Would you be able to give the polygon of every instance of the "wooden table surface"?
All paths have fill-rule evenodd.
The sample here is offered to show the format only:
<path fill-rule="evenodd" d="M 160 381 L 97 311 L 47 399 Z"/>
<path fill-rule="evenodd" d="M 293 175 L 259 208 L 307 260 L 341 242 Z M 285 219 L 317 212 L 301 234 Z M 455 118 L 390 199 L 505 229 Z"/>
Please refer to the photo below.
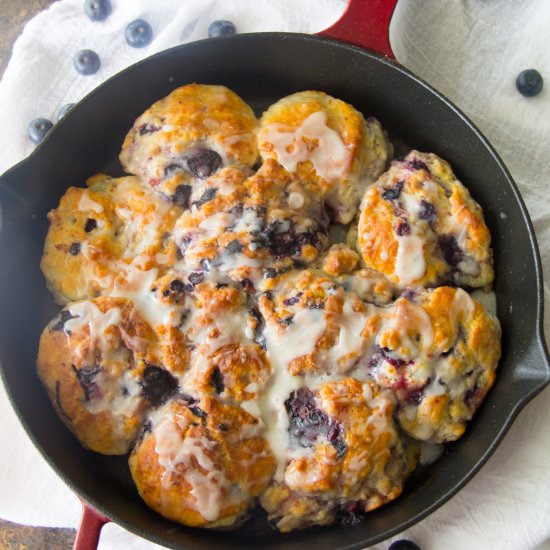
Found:
<path fill-rule="evenodd" d="M 75 536 L 75 529 L 48 528 L 20 525 L 4 520 L 0 518 L 0 550 L 68 550 L 72 548 Z M 9 61 L 14 42 L 23 29 L 25 23 L 37 13 L 52 4 L 54 0 L 0 0 L 0 77 L 4 73 Z M 10 495 L 2 495 L 2 498 L 10 498 Z"/>

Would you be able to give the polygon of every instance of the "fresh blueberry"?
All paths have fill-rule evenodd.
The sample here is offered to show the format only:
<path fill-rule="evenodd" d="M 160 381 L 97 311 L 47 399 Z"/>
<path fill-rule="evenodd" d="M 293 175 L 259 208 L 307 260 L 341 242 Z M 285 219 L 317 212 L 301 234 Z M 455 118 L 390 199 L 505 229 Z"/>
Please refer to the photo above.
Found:
<path fill-rule="evenodd" d="M 74 67 L 80 74 L 85 75 L 91 75 L 96 73 L 99 69 L 101 64 L 100 59 L 97 53 L 89 49 L 79 50 L 75 56 L 74 61 Z"/>
<path fill-rule="evenodd" d="M 84 10 L 87 16 L 93 21 L 101 21 L 106 19 L 110 15 L 112 8 L 110 0 L 85 0 L 84 6 Z"/>
<path fill-rule="evenodd" d="M 28 135 L 33 143 L 38 144 L 44 139 L 49 130 L 53 127 L 53 123 L 49 120 L 44 118 L 37 118 L 30 123 L 28 127 Z"/>
<path fill-rule="evenodd" d="M 528 69 L 521 72 L 516 79 L 516 87 L 521 94 L 528 97 L 534 96 L 540 93 L 543 87 L 543 77 L 536 69 Z"/>
<path fill-rule="evenodd" d="M 128 24 L 125 30 L 125 39 L 129 46 L 136 48 L 141 48 L 146 46 L 151 42 L 153 35 L 153 31 L 151 25 L 143 19 L 137 19 Z"/>
<path fill-rule="evenodd" d="M 69 103 L 61 107 L 57 114 L 57 121 L 60 121 L 75 105 L 75 103 Z"/>
<path fill-rule="evenodd" d="M 233 22 L 226 20 L 218 20 L 211 23 L 208 29 L 208 37 L 212 38 L 215 37 L 226 36 L 236 34 L 237 30 L 235 25 Z"/>
<path fill-rule="evenodd" d="M 421 550 L 419 546 L 413 542 L 409 540 L 405 539 L 401 539 L 401 540 L 396 541 L 391 544 L 388 550 Z"/>

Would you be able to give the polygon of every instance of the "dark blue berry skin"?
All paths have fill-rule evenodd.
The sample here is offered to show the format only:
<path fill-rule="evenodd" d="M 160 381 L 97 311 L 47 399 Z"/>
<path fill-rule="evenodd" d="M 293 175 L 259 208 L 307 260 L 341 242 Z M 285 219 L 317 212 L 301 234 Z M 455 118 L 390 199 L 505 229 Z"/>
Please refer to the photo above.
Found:
<path fill-rule="evenodd" d="M 86 49 L 78 51 L 74 59 L 74 64 L 75 68 L 80 74 L 85 75 L 91 75 L 96 73 L 99 69 L 101 64 L 100 59 L 97 53 L 92 50 Z"/>
<path fill-rule="evenodd" d="M 212 38 L 216 37 L 225 36 L 236 34 L 237 31 L 234 23 L 230 21 L 226 20 L 218 20 L 211 23 L 208 29 L 208 37 Z"/>
<path fill-rule="evenodd" d="M 49 130 L 53 127 L 53 123 L 49 120 L 44 118 L 39 118 L 32 120 L 28 127 L 28 135 L 33 143 L 38 144 L 44 139 Z"/>
<path fill-rule="evenodd" d="M 388 550 L 420 550 L 420 547 L 411 540 L 401 539 L 391 543 Z"/>
<path fill-rule="evenodd" d="M 68 103 L 60 108 L 57 115 L 57 121 L 59 122 L 75 105 L 75 103 Z"/>
<path fill-rule="evenodd" d="M 521 94 L 527 97 L 532 97 L 539 94 L 543 87 L 543 79 L 541 74 L 536 69 L 528 69 L 521 72 L 516 79 L 516 87 Z"/>
<path fill-rule="evenodd" d="M 125 39 L 129 46 L 136 48 L 141 48 L 147 46 L 151 41 L 153 37 L 153 32 L 150 24 L 142 19 L 137 19 L 128 24 L 125 30 Z"/>
<path fill-rule="evenodd" d="M 110 0 L 85 0 L 84 6 L 84 10 L 87 16 L 93 21 L 103 21 L 111 14 L 112 8 Z"/>

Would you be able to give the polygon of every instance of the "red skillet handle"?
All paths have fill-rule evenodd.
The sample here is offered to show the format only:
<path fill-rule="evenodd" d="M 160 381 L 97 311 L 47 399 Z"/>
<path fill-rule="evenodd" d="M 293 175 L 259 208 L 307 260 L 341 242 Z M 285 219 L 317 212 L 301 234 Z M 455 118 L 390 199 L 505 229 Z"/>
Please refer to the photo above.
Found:
<path fill-rule="evenodd" d="M 349 0 L 346 10 L 340 19 L 330 27 L 318 33 L 318 35 L 339 40 L 373 50 L 395 61 L 395 56 L 391 48 L 389 37 L 389 27 L 391 19 L 397 0 Z"/>
<path fill-rule="evenodd" d="M 73 548 L 73 550 L 96 550 L 98 545 L 101 530 L 103 526 L 111 520 L 104 516 L 92 508 L 90 505 L 81 500 L 83 508 L 80 525 L 76 537 Z"/>

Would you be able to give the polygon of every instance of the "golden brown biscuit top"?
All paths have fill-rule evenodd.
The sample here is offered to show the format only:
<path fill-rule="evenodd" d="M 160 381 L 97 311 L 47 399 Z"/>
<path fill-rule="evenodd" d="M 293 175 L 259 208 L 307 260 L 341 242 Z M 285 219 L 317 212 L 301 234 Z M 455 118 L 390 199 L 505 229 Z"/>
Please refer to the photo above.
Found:
<path fill-rule="evenodd" d="M 393 162 L 391 168 L 373 185 L 366 192 L 362 202 L 358 226 L 357 245 L 366 265 L 386 275 L 392 282 L 400 287 L 434 286 L 448 282 L 461 285 L 480 287 L 491 284 L 493 278 L 492 255 L 490 248 L 490 234 L 484 222 L 480 206 L 471 198 L 466 188 L 457 180 L 448 164 L 435 155 L 412 151 L 405 159 Z"/>

